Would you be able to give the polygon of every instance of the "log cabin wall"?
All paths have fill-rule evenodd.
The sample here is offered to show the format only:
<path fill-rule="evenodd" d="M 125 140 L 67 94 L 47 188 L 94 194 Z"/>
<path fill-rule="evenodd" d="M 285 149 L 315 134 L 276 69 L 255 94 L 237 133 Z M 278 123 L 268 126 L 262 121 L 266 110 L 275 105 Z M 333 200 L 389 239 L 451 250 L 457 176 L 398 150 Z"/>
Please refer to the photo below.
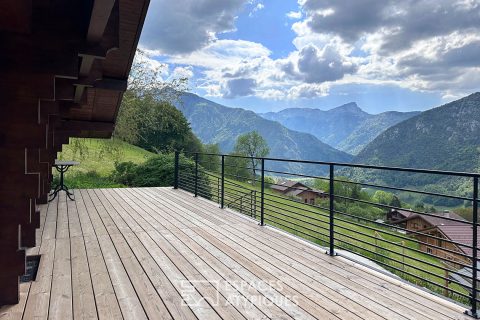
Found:
<path fill-rule="evenodd" d="M 35 229 L 39 227 L 39 213 L 36 206 L 47 201 L 52 179 L 51 169 L 57 153 L 71 137 L 86 137 L 109 138 L 113 132 L 116 117 L 123 93 L 126 89 L 128 76 L 149 2 L 148 0 L 4 0 L 0 4 L 0 225 L 0 305 L 17 303 L 19 298 L 19 278 L 25 271 L 25 249 L 35 246 Z"/>

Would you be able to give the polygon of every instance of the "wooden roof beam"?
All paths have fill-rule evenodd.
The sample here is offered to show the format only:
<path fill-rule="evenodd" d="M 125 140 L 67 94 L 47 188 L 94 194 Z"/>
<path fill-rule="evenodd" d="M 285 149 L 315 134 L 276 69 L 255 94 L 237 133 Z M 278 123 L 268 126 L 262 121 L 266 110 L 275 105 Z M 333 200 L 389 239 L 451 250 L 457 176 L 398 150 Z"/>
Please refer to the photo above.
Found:
<path fill-rule="evenodd" d="M 80 76 L 87 76 L 92 68 L 95 59 L 105 59 L 108 50 L 118 48 L 118 31 L 113 36 L 115 39 L 108 45 L 108 48 L 104 48 L 101 44 L 104 40 L 105 33 L 108 25 L 110 23 L 118 24 L 119 17 L 118 2 L 116 4 L 116 0 L 98 0 L 94 2 L 87 34 L 87 43 L 89 47 L 79 53 L 81 60 L 79 71 Z M 113 29 L 118 30 L 118 25 Z"/>
<path fill-rule="evenodd" d="M 116 0 L 96 0 L 92 9 L 92 15 L 91 13 L 90 23 L 87 34 L 87 43 L 98 43 L 101 41 L 110 16 Z"/>

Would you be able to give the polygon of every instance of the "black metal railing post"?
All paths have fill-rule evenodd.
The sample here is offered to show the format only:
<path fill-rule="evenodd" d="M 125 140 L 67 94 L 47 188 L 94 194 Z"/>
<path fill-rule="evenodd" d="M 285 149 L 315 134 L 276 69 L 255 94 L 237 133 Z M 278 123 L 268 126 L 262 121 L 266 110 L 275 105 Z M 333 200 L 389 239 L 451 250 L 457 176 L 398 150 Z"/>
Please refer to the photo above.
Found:
<path fill-rule="evenodd" d="M 221 180 L 218 176 L 217 179 L 217 200 L 220 205 L 220 199 L 221 189 L 220 191 L 221 185 L 220 180 Z"/>
<path fill-rule="evenodd" d="M 330 163 L 329 168 L 329 188 L 330 192 L 329 205 L 329 253 L 330 257 L 335 255 L 334 250 L 334 212 L 335 208 L 334 199 L 334 165 Z"/>
<path fill-rule="evenodd" d="M 256 220 L 257 216 L 257 210 L 256 212 L 257 206 L 257 192 L 255 189 L 254 194 L 254 208 L 253 206 L 254 217 Z"/>
<path fill-rule="evenodd" d="M 178 189 L 179 179 L 179 151 L 175 151 L 174 166 L 174 189 Z"/>
<path fill-rule="evenodd" d="M 478 185 L 479 179 L 477 175 L 473 179 L 473 197 L 472 208 L 473 212 L 472 217 L 473 222 L 472 237 L 473 242 L 472 244 L 473 248 L 472 255 L 472 279 L 471 302 L 471 316 L 477 318 L 477 297 L 478 293 L 477 282 L 477 272 L 478 274 L 477 265 L 478 251 L 477 247 L 478 235 L 478 202 L 479 198 L 478 191 Z"/>
<path fill-rule="evenodd" d="M 223 154 L 221 157 L 221 198 L 220 205 L 221 203 L 221 208 L 224 208 L 224 201 L 225 187 L 224 189 L 225 181 L 225 157 Z"/>
<path fill-rule="evenodd" d="M 195 153 L 195 172 L 194 189 L 194 196 L 197 197 L 198 195 L 198 153 Z"/>
<path fill-rule="evenodd" d="M 260 225 L 263 226 L 264 226 L 264 205 L 265 185 L 265 160 L 263 157 L 261 160 L 261 208 Z"/>

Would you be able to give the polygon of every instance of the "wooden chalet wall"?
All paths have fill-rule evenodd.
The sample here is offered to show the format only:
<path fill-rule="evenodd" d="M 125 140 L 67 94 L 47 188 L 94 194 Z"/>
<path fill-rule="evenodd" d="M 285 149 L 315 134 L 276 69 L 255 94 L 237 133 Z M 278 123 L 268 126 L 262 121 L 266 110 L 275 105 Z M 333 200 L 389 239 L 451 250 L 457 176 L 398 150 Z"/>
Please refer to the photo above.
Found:
<path fill-rule="evenodd" d="M 18 286 L 19 278 L 25 271 L 25 248 L 35 246 L 35 229 L 39 227 L 38 204 L 46 203 L 52 180 L 51 169 L 57 153 L 70 137 L 92 137 L 107 138 L 111 136 L 122 95 L 126 88 L 128 76 L 147 9 L 149 0 L 1 0 L 0 6 L 0 223 L 0 305 L 17 303 L 19 298 Z"/>

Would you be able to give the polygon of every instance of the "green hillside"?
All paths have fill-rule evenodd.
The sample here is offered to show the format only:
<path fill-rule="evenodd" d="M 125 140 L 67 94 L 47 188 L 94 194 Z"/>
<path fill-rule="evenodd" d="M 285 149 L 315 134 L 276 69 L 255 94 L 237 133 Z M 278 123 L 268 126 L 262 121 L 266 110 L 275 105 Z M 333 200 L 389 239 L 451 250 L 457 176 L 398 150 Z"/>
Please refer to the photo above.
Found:
<path fill-rule="evenodd" d="M 71 138 L 69 144 L 63 146 L 62 152 L 59 152 L 57 159 L 62 160 L 72 160 L 80 162 L 80 165 L 70 168 L 65 175 L 67 186 L 74 188 L 103 187 L 115 187 L 121 186 L 110 181 L 109 177 L 114 168 L 115 162 L 121 162 L 130 161 L 134 163 L 142 163 L 154 154 L 145 150 L 122 141 L 111 139 L 85 139 Z M 57 172 L 53 169 L 54 175 Z"/>

